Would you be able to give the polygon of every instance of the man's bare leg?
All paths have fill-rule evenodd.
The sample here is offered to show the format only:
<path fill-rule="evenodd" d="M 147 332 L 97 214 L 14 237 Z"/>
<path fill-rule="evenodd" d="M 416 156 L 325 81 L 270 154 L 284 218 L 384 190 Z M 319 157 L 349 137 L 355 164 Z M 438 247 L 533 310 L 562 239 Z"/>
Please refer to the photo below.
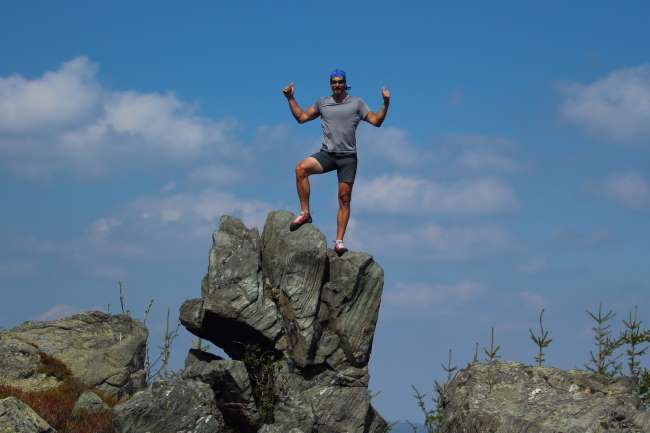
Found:
<path fill-rule="evenodd" d="M 313 174 L 322 173 L 323 170 L 320 164 L 316 158 L 310 156 L 302 160 L 295 168 L 296 178 L 296 185 L 300 203 L 301 210 L 305 215 L 310 213 L 309 201 L 310 193 L 309 175 Z"/>
<path fill-rule="evenodd" d="M 337 216 L 337 227 L 336 240 L 343 240 L 349 219 L 350 215 L 350 205 L 353 183 L 345 182 L 339 182 L 338 194 L 339 202 L 339 210 Z"/>

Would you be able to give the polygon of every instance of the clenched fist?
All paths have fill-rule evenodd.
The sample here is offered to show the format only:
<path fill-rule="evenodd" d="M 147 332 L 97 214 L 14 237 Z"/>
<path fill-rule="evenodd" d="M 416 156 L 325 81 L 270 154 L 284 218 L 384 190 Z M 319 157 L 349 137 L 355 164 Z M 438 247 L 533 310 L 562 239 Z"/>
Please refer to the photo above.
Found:
<path fill-rule="evenodd" d="M 294 88 L 295 90 L 294 84 L 295 83 L 291 82 L 282 90 L 285 97 L 288 99 L 294 96 Z"/>

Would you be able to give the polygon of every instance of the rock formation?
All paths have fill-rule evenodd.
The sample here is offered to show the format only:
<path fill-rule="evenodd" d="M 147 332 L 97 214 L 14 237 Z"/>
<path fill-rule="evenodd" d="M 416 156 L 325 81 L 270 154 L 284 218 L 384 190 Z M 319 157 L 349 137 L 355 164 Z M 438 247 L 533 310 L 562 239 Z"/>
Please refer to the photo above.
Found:
<path fill-rule="evenodd" d="M 52 357 L 61 362 L 68 368 L 73 377 L 88 387 L 93 387 L 110 396 L 120 399 L 131 395 L 145 384 L 144 360 L 148 333 L 142 324 L 126 315 L 111 315 L 96 311 L 74 315 L 65 319 L 43 322 L 27 322 L 10 330 L 0 332 L 0 384 L 8 385 L 27 391 L 36 391 L 58 386 L 63 378 L 56 373 L 52 374 L 47 367 L 48 357 Z"/>
<path fill-rule="evenodd" d="M 442 413 L 444 421 L 440 433 L 517 433 L 521 432 L 540 433 L 650 433 L 650 412 L 641 409 L 639 399 L 630 380 L 626 378 L 611 379 L 588 372 L 575 370 L 565 371 L 554 368 L 534 367 L 512 362 L 497 362 L 486 364 L 472 364 L 459 372 L 445 388 Z"/>
<path fill-rule="evenodd" d="M 0 433 L 56 433 L 56 430 L 53 428 L 26 404 L 14 397 L 0 399 Z"/>
<path fill-rule="evenodd" d="M 324 235 L 309 223 L 292 233 L 287 228 L 294 215 L 283 210 L 269 213 L 261 236 L 256 228 L 249 229 L 237 219 L 225 215 L 214 233 L 207 274 L 202 281 L 201 298 L 188 300 L 181 306 L 180 321 L 190 332 L 221 347 L 233 359 L 227 360 L 196 350 L 190 352 L 182 377 L 210 384 L 227 426 L 234 432 L 323 433 L 383 433 L 388 426 L 370 404 L 368 365 L 383 286 L 383 271 L 367 253 L 349 252 L 340 257 L 327 249 Z"/>
<path fill-rule="evenodd" d="M 72 410 L 71 415 L 73 417 L 78 417 L 87 414 L 93 414 L 100 413 L 104 411 L 109 411 L 111 410 L 107 404 L 94 392 L 87 390 L 82 393 L 76 402 Z"/>
<path fill-rule="evenodd" d="M 222 415 L 216 406 L 213 392 L 208 385 L 200 381 L 171 379 L 156 382 L 143 391 L 139 392 L 126 402 L 114 407 L 113 413 L 114 417 L 113 425 L 117 433 L 177 433 L 181 432 L 194 433 L 225 433 Z"/>

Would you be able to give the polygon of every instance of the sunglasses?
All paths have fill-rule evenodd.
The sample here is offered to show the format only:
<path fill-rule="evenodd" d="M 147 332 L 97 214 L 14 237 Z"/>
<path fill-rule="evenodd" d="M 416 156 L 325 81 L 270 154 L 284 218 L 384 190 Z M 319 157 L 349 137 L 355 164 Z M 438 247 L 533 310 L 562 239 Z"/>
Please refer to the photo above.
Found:
<path fill-rule="evenodd" d="M 344 80 L 330 80 L 330 84 L 334 85 L 339 84 L 344 84 L 347 82 Z"/>

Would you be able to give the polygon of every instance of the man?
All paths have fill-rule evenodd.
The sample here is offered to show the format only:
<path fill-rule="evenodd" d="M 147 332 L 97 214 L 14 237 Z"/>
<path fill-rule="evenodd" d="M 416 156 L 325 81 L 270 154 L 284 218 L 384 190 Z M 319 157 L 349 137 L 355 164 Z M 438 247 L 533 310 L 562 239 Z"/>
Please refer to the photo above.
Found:
<path fill-rule="evenodd" d="M 350 201 L 357 167 L 356 130 L 359 121 L 363 120 L 377 127 L 381 126 L 386 116 L 390 100 L 390 91 L 382 87 L 383 106 L 376 113 L 369 110 L 368 106 L 361 98 L 349 95 L 345 72 L 336 68 L 330 75 L 330 83 L 332 95 L 319 98 L 313 106 L 303 111 L 294 98 L 294 86 L 293 82 L 283 89 L 291 111 L 297 122 L 301 124 L 315 119 L 320 116 L 323 133 L 322 146 L 320 151 L 300 161 L 295 170 L 297 190 L 300 202 L 301 212 L 290 225 L 290 230 L 294 231 L 304 224 L 312 222 L 309 206 L 310 185 L 308 179 L 310 175 L 337 170 L 339 207 L 337 218 L 337 230 L 334 249 L 339 256 L 347 252 L 343 240 L 350 214 Z"/>

